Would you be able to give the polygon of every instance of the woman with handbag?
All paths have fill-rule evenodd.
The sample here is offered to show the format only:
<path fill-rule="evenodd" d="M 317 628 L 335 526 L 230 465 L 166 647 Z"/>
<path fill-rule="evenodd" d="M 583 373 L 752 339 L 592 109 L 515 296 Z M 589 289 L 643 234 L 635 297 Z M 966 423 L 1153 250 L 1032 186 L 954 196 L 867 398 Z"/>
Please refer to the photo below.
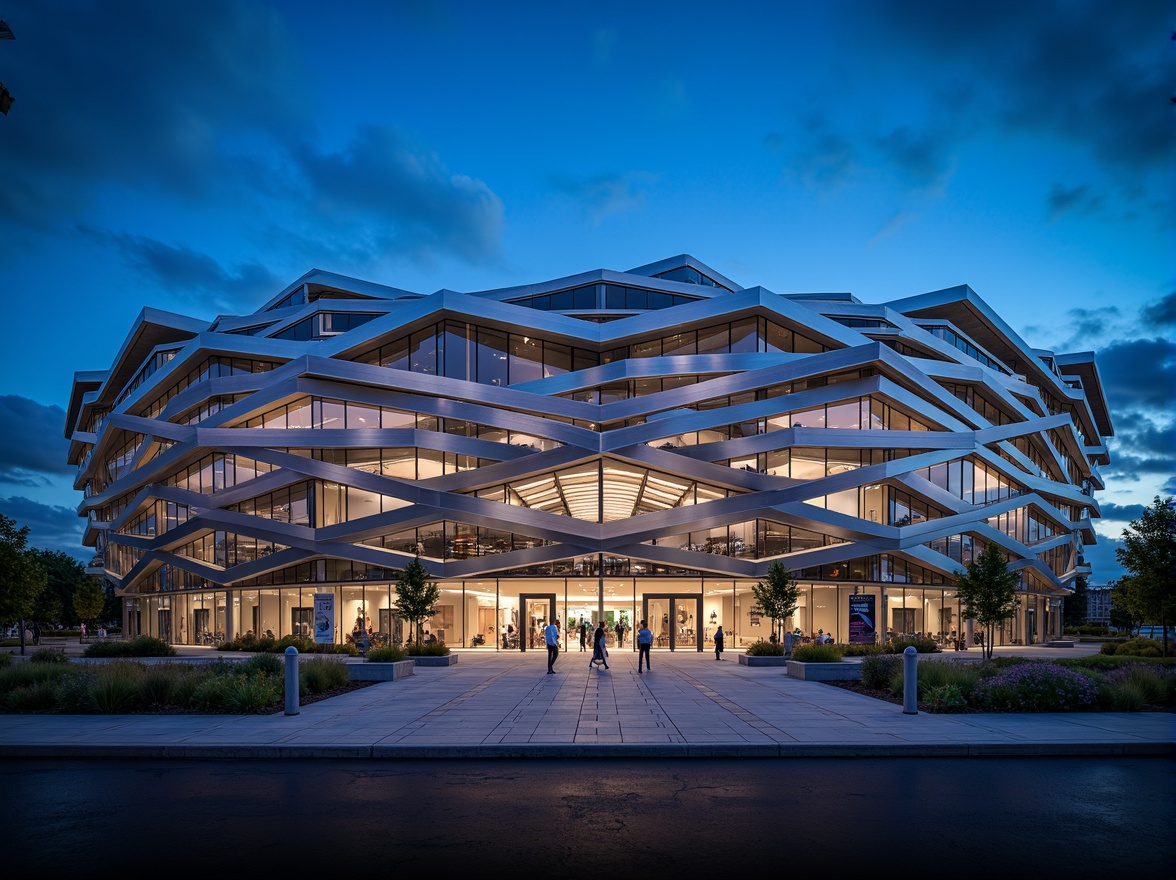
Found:
<path fill-rule="evenodd" d="M 597 662 L 602 663 L 605 669 L 609 668 L 607 661 L 607 652 L 605 644 L 605 633 L 603 621 L 598 623 L 593 635 L 593 654 L 590 663 L 590 668 L 594 668 Z"/>

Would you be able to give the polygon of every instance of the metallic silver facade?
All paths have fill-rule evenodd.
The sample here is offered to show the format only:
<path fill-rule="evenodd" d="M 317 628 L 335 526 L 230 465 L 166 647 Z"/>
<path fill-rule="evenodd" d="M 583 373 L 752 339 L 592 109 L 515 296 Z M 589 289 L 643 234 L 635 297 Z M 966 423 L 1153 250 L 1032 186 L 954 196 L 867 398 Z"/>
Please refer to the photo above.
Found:
<path fill-rule="evenodd" d="M 1060 354 L 1031 349 L 967 286 L 871 305 L 848 295 L 779 295 L 760 287 L 743 288 L 687 255 L 624 272 L 600 270 L 515 288 L 469 293 L 441 290 L 426 296 L 312 270 L 255 313 L 206 322 L 145 308 L 107 371 L 76 374 L 66 423 L 94 567 L 127 595 L 251 587 L 388 582 L 416 552 L 438 580 L 614 575 L 644 579 L 693 575 L 753 583 L 778 559 L 805 582 L 850 585 L 916 584 L 950 589 L 956 571 L 989 541 L 1001 545 L 1029 592 L 1054 602 L 1087 572 L 1081 547 L 1092 542 L 1105 437 L 1113 433 L 1092 353 Z"/>

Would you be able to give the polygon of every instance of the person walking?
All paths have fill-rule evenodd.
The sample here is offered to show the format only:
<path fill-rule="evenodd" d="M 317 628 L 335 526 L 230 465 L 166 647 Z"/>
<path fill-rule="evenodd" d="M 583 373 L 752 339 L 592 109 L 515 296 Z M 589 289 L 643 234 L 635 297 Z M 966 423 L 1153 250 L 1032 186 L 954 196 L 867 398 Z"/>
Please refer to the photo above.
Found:
<path fill-rule="evenodd" d="M 615 631 L 617 639 L 617 645 L 618 649 L 623 647 L 623 639 L 625 631 L 625 624 L 619 619 L 615 626 Z"/>
<path fill-rule="evenodd" d="M 717 629 L 714 636 L 715 651 L 716 655 L 716 660 L 722 660 L 721 655 L 724 649 L 724 634 L 721 624 Z"/>
<path fill-rule="evenodd" d="M 639 658 L 639 674 L 642 673 L 642 661 L 646 668 L 650 668 L 650 651 L 653 639 L 652 631 L 647 628 L 646 620 L 642 620 L 636 635 Z"/>
<path fill-rule="evenodd" d="M 582 618 L 579 627 L 579 637 L 580 651 L 583 652 L 586 650 L 588 627 L 586 623 Z"/>
<path fill-rule="evenodd" d="M 549 623 L 544 629 L 544 635 L 546 643 L 548 659 L 548 669 L 547 674 L 554 674 L 554 665 L 558 657 L 559 649 L 560 628 L 558 618 L 553 623 Z"/>
<path fill-rule="evenodd" d="M 602 663 L 605 669 L 609 668 L 607 661 L 607 651 L 605 645 L 605 632 L 603 620 L 598 624 L 593 636 L 593 651 L 592 658 L 590 662 L 590 668 L 594 668 L 597 662 Z"/>

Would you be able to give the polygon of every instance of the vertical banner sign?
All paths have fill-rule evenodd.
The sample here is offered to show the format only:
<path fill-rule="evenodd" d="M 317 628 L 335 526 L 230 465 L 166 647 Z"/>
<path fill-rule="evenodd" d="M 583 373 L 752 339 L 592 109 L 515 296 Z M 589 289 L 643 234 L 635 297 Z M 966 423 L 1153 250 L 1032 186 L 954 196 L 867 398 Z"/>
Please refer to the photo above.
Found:
<path fill-rule="evenodd" d="M 849 644 L 874 644 L 876 632 L 875 619 L 875 596 L 871 594 L 849 595 Z"/>
<path fill-rule="evenodd" d="M 331 593 L 315 593 L 314 598 L 314 643 L 319 644 L 330 644 L 334 643 L 335 617 L 335 595 Z"/>

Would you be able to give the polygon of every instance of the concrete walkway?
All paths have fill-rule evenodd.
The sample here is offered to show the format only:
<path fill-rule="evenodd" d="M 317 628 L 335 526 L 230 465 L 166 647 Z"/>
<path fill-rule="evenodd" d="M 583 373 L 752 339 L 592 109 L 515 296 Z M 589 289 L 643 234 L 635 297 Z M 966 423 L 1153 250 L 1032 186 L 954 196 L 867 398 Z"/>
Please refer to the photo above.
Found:
<path fill-rule="evenodd" d="M 297 715 L 0 715 L 0 757 L 326 758 L 713 757 L 1112 755 L 1176 755 L 1176 714 L 1166 712 L 1025 714 L 905 715 L 901 707 L 829 685 L 789 678 L 782 669 L 742 666 L 731 651 L 723 663 L 699 653 L 653 654 L 654 671 L 638 675 L 636 654 L 614 650 L 608 671 L 589 669 L 589 653 L 562 652 L 554 675 L 547 676 L 545 652 L 510 653 L 464 650 L 456 666 L 417 669 L 411 678 L 375 685 L 300 708 Z M 1080 647 L 997 649 L 1030 657 L 1075 656 L 1095 650 Z M 967 662 L 980 659 L 980 650 L 935 656 Z M 219 656 L 208 649 L 182 649 L 185 655 Z"/>

